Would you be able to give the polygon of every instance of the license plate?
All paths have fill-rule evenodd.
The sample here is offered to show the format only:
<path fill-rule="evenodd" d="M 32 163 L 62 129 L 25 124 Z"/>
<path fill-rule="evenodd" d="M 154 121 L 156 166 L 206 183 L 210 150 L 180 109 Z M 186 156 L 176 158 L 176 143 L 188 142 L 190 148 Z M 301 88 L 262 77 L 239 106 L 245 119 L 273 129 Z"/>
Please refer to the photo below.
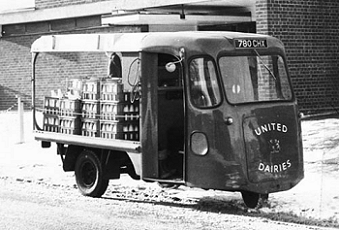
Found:
<path fill-rule="evenodd" d="M 265 39 L 235 39 L 235 47 L 238 49 L 254 49 L 263 48 L 267 48 L 267 40 Z"/>

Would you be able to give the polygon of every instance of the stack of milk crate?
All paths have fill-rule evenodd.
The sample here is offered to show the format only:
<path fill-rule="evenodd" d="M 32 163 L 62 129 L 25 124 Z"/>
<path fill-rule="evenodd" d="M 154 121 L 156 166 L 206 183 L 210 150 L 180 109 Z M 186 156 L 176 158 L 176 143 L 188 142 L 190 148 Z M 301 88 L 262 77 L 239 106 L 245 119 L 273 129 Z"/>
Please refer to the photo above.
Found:
<path fill-rule="evenodd" d="M 126 92 L 128 93 L 123 93 L 122 103 L 123 109 L 122 113 L 123 115 L 119 117 L 119 122 L 121 125 L 122 131 L 122 135 L 124 136 L 120 137 L 125 140 L 139 140 L 139 101 L 135 99 L 139 96 L 137 95 L 138 94 Z"/>
<path fill-rule="evenodd" d="M 71 85 L 68 89 L 71 95 L 78 94 L 80 99 L 74 98 L 60 98 L 46 97 L 44 111 L 44 131 L 93 137 L 99 137 L 107 139 L 139 140 L 139 101 L 134 99 L 135 93 L 123 92 L 123 86 L 120 78 L 108 78 L 106 79 L 71 80 Z"/>
<path fill-rule="evenodd" d="M 100 107 L 99 105 L 100 113 L 100 137 L 110 139 L 137 140 L 139 140 L 139 101 L 133 100 L 130 97 L 131 93 L 127 92 L 123 92 L 123 87 L 119 80 L 112 78 L 101 81 L 100 88 Z M 134 119 L 131 119 L 133 115 Z"/>
<path fill-rule="evenodd" d="M 80 112 L 81 100 L 77 99 L 73 99 L 64 98 L 60 99 L 60 105 L 59 128 L 59 132 L 62 133 L 67 134 L 80 135 Z"/>
<path fill-rule="evenodd" d="M 101 82 L 100 91 L 100 137 L 110 139 L 122 139 L 121 132 L 122 132 L 121 125 L 117 119 L 122 115 L 122 104 L 120 103 L 121 95 L 123 91 L 122 86 L 120 83 L 113 79 L 109 79 Z"/>
<path fill-rule="evenodd" d="M 45 97 L 44 101 L 43 120 L 43 127 L 44 131 L 53 132 L 59 132 L 59 117 L 60 101 L 58 98 L 52 97 Z"/>
<path fill-rule="evenodd" d="M 81 130 L 81 135 L 86 136 L 94 137 L 98 137 L 100 136 L 99 129 L 99 121 L 100 109 L 99 107 L 100 103 L 99 99 L 100 91 L 100 81 L 96 79 L 91 79 L 93 80 L 88 79 L 90 80 L 86 80 L 83 82 L 82 93 L 82 107 L 81 111 L 82 115 L 81 117 L 82 121 Z"/>
<path fill-rule="evenodd" d="M 44 116 L 43 125 L 43 131 L 56 132 L 65 134 L 80 135 L 81 133 L 80 127 L 81 119 L 80 117 L 81 101 L 79 98 L 73 98 L 73 99 L 62 97 L 61 90 L 57 95 L 53 95 L 50 97 L 44 97 L 44 108 L 43 112 Z M 73 85 L 70 89 L 74 89 L 76 86 Z M 76 80 L 73 84 L 79 84 Z"/>

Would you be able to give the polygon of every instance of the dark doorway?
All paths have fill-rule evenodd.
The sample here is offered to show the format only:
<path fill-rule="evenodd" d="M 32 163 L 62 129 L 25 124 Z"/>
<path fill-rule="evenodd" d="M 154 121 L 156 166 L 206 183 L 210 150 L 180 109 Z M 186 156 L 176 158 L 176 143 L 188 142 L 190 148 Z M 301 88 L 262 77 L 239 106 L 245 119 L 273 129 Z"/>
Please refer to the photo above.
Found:
<path fill-rule="evenodd" d="M 216 25 L 200 26 L 198 28 L 199 31 L 228 31 L 239 32 L 252 33 L 256 33 L 256 22 L 243 22 L 239 23 L 225 24 L 220 25 Z"/>
<path fill-rule="evenodd" d="M 183 179 L 183 167 L 184 145 L 184 102 L 183 95 L 182 72 L 181 62 L 175 56 L 164 54 L 159 54 L 158 57 L 158 138 L 159 160 L 159 174 L 162 179 Z"/>

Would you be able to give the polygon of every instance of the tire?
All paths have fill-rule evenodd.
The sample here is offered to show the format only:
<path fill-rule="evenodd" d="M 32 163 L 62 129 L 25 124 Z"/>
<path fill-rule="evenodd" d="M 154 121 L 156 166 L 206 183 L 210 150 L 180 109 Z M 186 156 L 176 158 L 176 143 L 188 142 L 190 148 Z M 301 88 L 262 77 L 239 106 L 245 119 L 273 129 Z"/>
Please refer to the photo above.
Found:
<path fill-rule="evenodd" d="M 260 197 L 263 202 L 267 202 L 269 198 L 269 194 L 268 193 L 266 194 L 260 194 Z"/>
<path fill-rule="evenodd" d="M 76 161 L 75 170 L 75 175 L 76 183 L 81 194 L 85 196 L 96 197 L 101 197 L 105 192 L 108 186 L 109 179 L 104 179 L 104 173 L 103 168 L 99 159 L 92 151 L 84 150 L 79 156 Z"/>
<path fill-rule="evenodd" d="M 242 197 L 245 204 L 248 208 L 252 208 L 253 209 L 257 207 L 258 207 L 259 203 L 260 195 L 259 193 L 256 193 L 248 191 L 241 191 Z"/>
<path fill-rule="evenodd" d="M 161 188 L 172 189 L 176 189 L 180 186 L 179 184 L 169 183 L 162 182 L 158 182 L 158 184 Z"/>

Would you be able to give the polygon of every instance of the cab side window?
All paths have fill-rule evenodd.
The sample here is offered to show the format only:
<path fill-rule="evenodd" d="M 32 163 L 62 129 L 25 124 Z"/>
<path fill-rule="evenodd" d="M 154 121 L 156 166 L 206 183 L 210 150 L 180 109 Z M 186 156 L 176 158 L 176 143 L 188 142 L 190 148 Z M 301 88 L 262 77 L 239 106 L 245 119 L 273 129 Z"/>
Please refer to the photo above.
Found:
<path fill-rule="evenodd" d="M 204 108 L 211 107 L 217 105 L 221 102 L 221 97 L 219 85 L 218 83 L 216 70 L 215 65 L 212 59 L 207 57 L 200 57 L 193 59 L 190 63 L 189 67 L 190 87 L 190 93 L 191 101 L 193 105 L 199 108 Z"/>

